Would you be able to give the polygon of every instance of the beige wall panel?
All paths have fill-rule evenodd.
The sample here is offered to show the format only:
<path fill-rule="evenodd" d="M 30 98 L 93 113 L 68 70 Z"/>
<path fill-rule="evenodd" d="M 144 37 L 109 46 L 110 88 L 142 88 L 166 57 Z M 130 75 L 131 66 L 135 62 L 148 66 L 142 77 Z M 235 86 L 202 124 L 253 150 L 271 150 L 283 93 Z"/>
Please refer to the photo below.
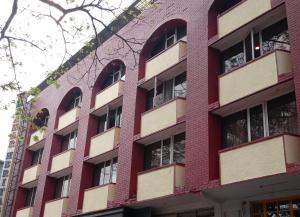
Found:
<path fill-rule="evenodd" d="M 300 163 L 300 138 L 295 136 L 285 135 L 284 138 L 285 146 L 286 160 L 288 164 L 299 163 Z"/>
<path fill-rule="evenodd" d="M 17 211 L 16 216 L 17 217 L 32 217 L 33 210 L 32 207 L 27 208 L 23 209 Z"/>
<path fill-rule="evenodd" d="M 37 165 L 36 165 L 25 170 L 24 173 L 23 177 L 22 184 L 28 183 L 37 179 L 39 175 L 40 170 L 40 166 L 42 165 L 39 164 Z"/>
<path fill-rule="evenodd" d="M 97 109 L 105 105 L 110 102 L 119 97 L 120 93 L 123 92 L 124 88 L 124 81 L 119 81 L 109 87 L 105 89 L 96 95 L 95 105 L 95 109 Z"/>
<path fill-rule="evenodd" d="M 222 184 L 227 184 L 251 179 L 286 172 L 286 167 L 283 141 L 283 137 L 277 137 L 272 139 L 260 142 L 231 150 L 220 154 L 221 183 Z"/>
<path fill-rule="evenodd" d="M 65 213 L 67 208 L 68 198 L 64 198 L 50 202 L 48 202 L 45 204 L 44 217 L 60 217 Z"/>
<path fill-rule="evenodd" d="M 246 0 L 246 1 L 238 5 L 231 10 L 224 14 L 218 18 L 218 32 L 219 38 L 220 38 L 230 33 L 235 30 L 251 21 L 264 13 L 271 9 L 271 0 Z"/>
<path fill-rule="evenodd" d="M 179 63 L 180 59 L 186 56 L 187 50 L 187 45 L 185 42 L 179 41 L 178 43 L 166 50 L 147 62 L 146 65 L 145 76 L 145 80 L 148 80 L 159 74 L 165 70 Z"/>
<path fill-rule="evenodd" d="M 80 109 L 81 108 L 77 107 L 73 109 L 64 114 L 59 118 L 58 129 L 59 130 L 60 130 L 71 124 L 76 121 L 79 115 Z"/>
<path fill-rule="evenodd" d="M 74 156 L 74 149 L 71 149 L 67 151 L 53 157 L 52 161 L 51 170 L 50 172 L 53 173 L 69 167 L 73 164 L 72 163 Z"/>

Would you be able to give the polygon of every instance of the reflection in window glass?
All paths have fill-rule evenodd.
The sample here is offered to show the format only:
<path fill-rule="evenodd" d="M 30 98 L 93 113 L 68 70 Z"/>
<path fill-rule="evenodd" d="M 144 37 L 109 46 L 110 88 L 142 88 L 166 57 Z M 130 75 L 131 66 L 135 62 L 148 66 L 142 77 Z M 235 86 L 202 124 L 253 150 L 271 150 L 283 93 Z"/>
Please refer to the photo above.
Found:
<path fill-rule="evenodd" d="M 284 19 L 274 24 L 262 31 L 262 43 L 263 53 L 266 53 L 275 49 L 279 49 L 290 50 L 288 29 L 287 20 L 288 19 Z"/>
<path fill-rule="evenodd" d="M 260 105 L 250 109 L 250 118 L 251 140 L 253 140 L 261 138 L 264 136 L 264 131 L 263 118 L 263 114 L 262 105 Z"/>
<path fill-rule="evenodd" d="M 247 142 L 248 141 L 247 124 L 247 114 L 246 110 L 239 112 L 224 118 L 222 122 L 222 132 L 223 148 L 232 147 L 232 146 Z"/>
<path fill-rule="evenodd" d="M 165 139 L 167 140 L 163 140 L 162 153 L 162 165 L 166 165 L 170 164 L 170 149 L 171 139 Z"/>
<path fill-rule="evenodd" d="M 174 138 L 174 152 L 173 161 L 177 163 L 185 163 L 185 133 L 180 133 L 182 134 L 175 135 Z"/>
<path fill-rule="evenodd" d="M 186 95 L 187 86 L 186 77 L 186 72 L 183 73 L 175 77 L 174 95 L 176 97 L 185 97 Z"/>
<path fill-rule="evenodd" d="M 239 67 L 245 63 L 243 43 L 241 42 L 224 51 L 221 55 L 222 57 L 222 62 L 223 68 L 222 72 L 226 73 L 234 69 Z"/>
<path fill-rule="evenodd" d="M 270 135 L 278 134 L 286 132 L 291 133 L 297 133 L 297 117 L 296 106 L 295 97 L 294 93 L 292 93 L 275 99 L 268 102 L 268 113 L 269 131 Z"/>

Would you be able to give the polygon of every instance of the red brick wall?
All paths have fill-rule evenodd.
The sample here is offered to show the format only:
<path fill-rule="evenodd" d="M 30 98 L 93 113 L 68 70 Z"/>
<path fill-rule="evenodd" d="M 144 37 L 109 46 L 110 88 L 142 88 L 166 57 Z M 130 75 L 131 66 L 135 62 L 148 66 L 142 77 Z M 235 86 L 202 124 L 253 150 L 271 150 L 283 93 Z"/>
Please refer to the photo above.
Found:
<path fill-rule="evenodd" d="M 213 36 L 216 31 L 216 22 L 211 19 L 215 14 L 209 16 L 208 12 L 213 0 L 191 0 L 187 1 L 177 0 L 160 0 L 158 4 L 158 8 L 145 11 L 143 20 L 139 22 L 130 24 L 121 30 L 121 34 L 128 35 L 141 39 L 147 39 L 163 24 L 173 19 L 181 19 L 187 22 L 188 53 L 187 68 L 187 80 L 188 84 L 187 97 L 186 134 L 186 191 L 203 189 L 213 179 L 218 179 L 219 175 L 218 168 L 218 153 L 220 142 L 220 122 L 218 118 L 209 114 L 209 103 L 213 102 L 218 98 L 217 85 L 217 71 L 220 65 L 215 62 L 217 58 L 217 52 L 208 49 L 208 36 Z M 139 144 L 134 143 L 133 136 L 140 132 L 140 115 L 145 109 L 145 97 L 143 92 L 137 88 L 137 81 L 143 77 L 143 64 L 138 68 L 139 58 L 134 59 L 131 54 L 122 57 L 122 53 L 115 59 L 121 59 L 126 66 L 126 80 L 123 101 L 123 110 L 121 136 L 121 140 L 118 152 L 118 158 L 119 162 L 117 184 L 117 203 L 125 203 L 136 194 L 137 173 L 143 169 L 143 147 Z M 87 83 L 85 79 L 77 84 L 84 94 L 79 118 L 78 139 L 73 165 L 71 190 L 70 195 L 72 201 L 69 205 L 67 216 L 77 213 L 82 207 L 83 191 L 91 185 L 92 167 L 82 161 L 88 152 L 90 138 L 96 133 L 96 120 L 89 114 L 94 102 L 94 97 L 98 90 L 90 88 L 94 81 Z M 46 138 L 41 173 L 38 184 L 35 207 L 33 217 L 42 216 L 45 202 L 54 198 L 54 179 L 47 177 L 51 162 L 51 156 L 58 152 L 60 140 L 58 136 L 53 135 L 60 112 L 59 106 L 64 97 L 74 86 L 67 74 L 59 79 L 60 88 L 49 87 L 40 94 L 34 109 L 47 108 L 50 114 L 48 134 Z M 300 9 L 299 0 L 288 0 L 287 9 L 295 77 L 296 95 L 298 105 L 298 112 L 300 112 L 300 63 L 299 59 L 300 53 L 300 31 L 298 17 Z M 103 55 L 102 51 L 110 48 L 111 44 L 117 44 L 114 37 L 99 48 L 99 54 Z M 79 67 L 73 67 L 68 74 L 77 75 L 85 70 L 82 63 Z M 97 71 L 97 78 L 102 71 L 108 61 Z M 16 204 L 14 208 L 18 209 L 21 205 Z M 208 30 L 208 23 L 212 26 Z"/>

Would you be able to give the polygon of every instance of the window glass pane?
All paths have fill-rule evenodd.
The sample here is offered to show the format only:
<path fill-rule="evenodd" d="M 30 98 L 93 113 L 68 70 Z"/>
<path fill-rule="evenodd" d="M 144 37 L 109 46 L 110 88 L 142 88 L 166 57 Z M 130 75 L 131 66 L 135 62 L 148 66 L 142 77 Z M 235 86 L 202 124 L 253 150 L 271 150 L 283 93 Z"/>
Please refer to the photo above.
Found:
<path fill-rule="evenodd" d="M 156 106 L 158 106 L 162 104 L 163 103 L 164 103 L 163 87 L 163 84 L 159 84 L 158 85 L 156 90 L 155 105 Z M 157 82 L 159 83 L 159 81 Z"/>
<path fill-rule="evenodd" d="M 77 131 L 73 131 L 75 132 L 70 133 L 69 140 L 69 146 L 68 144 L 69 147 L 67 148 L 71 149 L 75 149 L 76 148 L 77 136 Z"/>
<path fill-rule="evenodd" d="M 167 38 L 166 45 L 167 48 L 171 46 L 175 43 L 175 35 L 170 36 L 172 37 Z"/>
<path fill-rule="evenodd" d="M 171 139 L 165 139 L 164 141 L 163 139 L 162 154 L 162 165 L 166 165 L 170 164 L 170 149 Z"/>
<path fill-rule="evenodd" d="M 98 122 L 98 128 L 97 133 L 100 133 L 105 131 L 107 122 L 106 121 L 106 115 L 102 115 L 104 116 L 99 117 Z"/>
<path fill-rule="evenodd" d="M 146 147 L 145 150 L 145 169 L 149 169 L 153 168 L 158 167 L 160 166 L 161 156 L 161 141 L 160 141 Z"/>
<path fill-rule="evenodd" d="M 220 13 L 222 13 L 228 10 L 243 0 L 227 0 L 225 1 L 221 1 L 223 2 L 220 8 L 219 14 Z"/>
<path fill-rule="evenodd" d="M 94 170 L 93 177 L 93 187 L 96 186 L 100 185 L 100 177 L 101 169 L 103 166 L 103 164 L 99 164 L 97 165 L 96 165 Z"/>
<path fill-rule="evenodd" d="M 165 49 L 165 37 L 163 37 L 160 39 L 159 40 L 156 45 L 155 45 L 151 54 L 151 58 L 152 57 L 159 53 Z"/>
<path fill-rule="evenodd" d="M 244 58 L 244 51 L 243 42 L 241 42 L 222 52 L 221 57 L 222 55 L 222 63 L 223 73 L 229 72 L 230 71 L 244 64 L 245 63 Z"/>
<path fill-rule="evenodd" d="M 70 178 L 69 176 L 65 176 L 63 181 L 62 192 L 61 197 L 67 197 L 69 193 L 70 182 Z"/>
<path fill-rule="evenodd" d="M 118 165 L 117 158 L 114 158 L 113 161 L 112 168 L 111 172 L 112 170 L 111 179 L 111 183 L 116 183 L 117 177 L 117 169 Z"/>
<path fill-rule="evenodd" d="M 101 163 L 100 170 L 100 185 L 103 185 L 104 184 L 105 176 L 105 163 Z"/>
<path fill-rule="evenodd" d="M 174 138 L 174 146 L 173 161 L 177 163 L 185 163 L 185 133 L 180 133 L 182 134 L 175 135 Z"/>
<path fill-rule="evenodd" d="M 294 199 L 292 202 L 292 207 L 294 211 L 294 217 L 300 217 L 300 199 Z"/>
<path fill-rule="evenodd" d="M 185 24 L 184 26 L 178 27 L 177 30 L 177 40 L 179 40 L 184 37 L 185 37 L 187 33 L 187 29 Z"/>
<path fill-rule="evenodd" d="M 262 43 L 263 53 L 266 53 L 275 49 L 279 49 L 290 50 L 288 29 L 287 20 L 288 19 L 284 19 L 268 27 L 262 31 Z"/>
<path fill-rule="evenodd" d="M 34 205 L 35 196 L 36 192 L 36 187 L 32 188 L 26 190 L 25 207 L 32 206 Z"/>
<path fill-rule="evenodd" d="M 31 165 L 36 165 L 39 161 L 39 151 L 36 151 L 32 153 L 32 161 Z"/>
<path fill-rule="evenodd" d="M 63 152 L 67 150 L 68 150 L 69 139 L 69 135 L 65 136 L 62 138 L 61 152 Z"/>
<path fill-rule="evenodd" d="M 174 94 L 175 97 L 185 97 L 186 95 L 187 86 L 186 77 L 186 72 L 183 73 L 175 77 L 175 81 Z"/>
<path fill-rule="evenodd" d="M 251 136 L 251 140 L 255 140 L 264 137 L 264 131 L 263 118 L 263 114 L 262 105 L 260 105 L 250 109 L 250 116 Z"/>
<path fill-rule="evenodd" d="M 261 55 L 260 48 L 260 38 L 259 33 L 255 33 L 254 36 L 254 54 L 255 58 L 259 57 Z"/>
<path fill-rule="evenodd" d="M 290 207 L 289 201 L 279 201 L 278 205 L 279 211 L 279 216 L 282 217 L 289 217 L 291 216 Z"/>
<path fill-rule="evenodd" d="M 245 42 L 245 46 L 246 56 L 246 60 L 247 62 L 252 60 L 253 59 L 252 54 L 252 41 L 251 36 L 252 38 L 251 34 L 252 35 L 251 33 L 246 37 Z"/>
<path fill-rule="evenodd" d="M 153 89 L 149 91 L 148 91 L 146 95 L 146 110 L 149 110 L 153 108 L 153 101 L 154 93 L 154 89 Z"/>
<path fill-rule="evenodd" d="M 60 198 L 62 194 L 63 179 L 63 177 L 61 178 L 59 178 L 56 183 L 55 194 L 55 198 Z"/>
<path fill-rule="evenodd" d="M 162 101 L 166 102 L 172 99 L 173 95 L 173 79 L 169 80 L 164 82 L 164 100 Z"/>
<path fill-rule="evenodd" d="M 109 86 L 113 83 L 113 78 L 112 74 L 109 74 L 103 85 L 103 89 Z"/>
<path fill-rule="evenodd" d="M 115 120 L 116 116 L 116 110 L 115 109 L 110 111 L 109 110 L 108 125 L 108 129 L 109 129 L 115 126 L 116 118 Z"/>
<path fill-rule="evenodd" d="M 239 112 L 224 118 L 222 121 L 222 147 L 225 148 L 244 143 L 248 141 L 247 124 L 247 114 L 246 110 Z"/>
<path fill-rule="evenodd" d="M 277 209 L 278 207 L 277 202 L 268 202 L 266 205 L 267 212 L 267 216 L 270 217 L 274 217 L 278 216 L 277 213 Z"/>
<path fill-rule="evenodd" d="M 290 94 L 282 96 L 268 102 L 268 113 L 269 131 L 270 135 L 278 134 L 286 132 L 291 133 L 297 133 L 297 117 L 296 106 L 295 97 L 294 93 L 290 93 Z"/>
<path fill-rule="evenodd" d="M 105 164 L 104 177 L 104 184 L 108 184 L 110 181 L 111 166 L 111 161 L 107 161 Z"/>
<path fill-rule="evenodd" d="M 121 127 L 121 123 L 122 113 L 122 106 L 118 108 L 117 107 L 116 121 L 116 126 Z"/>

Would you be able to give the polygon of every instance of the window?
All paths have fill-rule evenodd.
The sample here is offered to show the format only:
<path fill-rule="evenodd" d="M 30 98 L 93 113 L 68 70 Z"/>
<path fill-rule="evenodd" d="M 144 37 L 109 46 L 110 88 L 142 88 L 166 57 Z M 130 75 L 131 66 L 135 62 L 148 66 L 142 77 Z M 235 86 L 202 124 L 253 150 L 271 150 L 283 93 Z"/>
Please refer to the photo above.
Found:
<path fill-rule="evenodd" d="M 149 169 L 158 167 L 174 163 L 184 163 L 185 161 L 185 133 L 181 133 L 166 139 L 162 140 L 145 147 L 145 169 Z"/>
<path fill-rule="evenodd" d="M 97 165 L 96 166 L 94 173 L 93 180 L 93 186 L 105 185 L 106 184 L 112 183 L 116 183 L 117 175 L 117 167 L 118 161 L 117 163 L 117 158 L 115 158 L 108 161 L 104 162 L 103 162 Z"/>
<path fill-rule="evenodd" d="M 67 135 L 63 137 L 62 141 L 61 152 L 71 149 L 75 149 L 76 148 L 77 138 L 77 131 L 78 130 L 74 131 Z"/>
<path fill-rule="evenodd" d="M 240 144 L 258 139 L 267 136 L 283 133 L 297 133 L 297 118 L 295 98 L 295 93 L 289 93 L 289 94 L 279 97 L 262 104 L 239 112 L 231 115 L 222 119 L 222 144 L 223 148 L 225 148 Z"/>
<path fill-rule="evenodd" d="M 69 176 L 60 177 L 62 178 L 57 179 L 55 191 L 55 198 L 67 197 L 69 194 L 71 182 L 71 175 L 67 175 Z"/>
<path fill-rule="evenodd" d="M 11 161 L 6 161 L 4 165 L 4 168 L 9 168 L 11 164 Z"/>
<path fill-rule="evenodd" d="M 274 200 L 266 201 L 255 202 L 251 204 L 251 209 L 252 217 L 271 217 L 275 216 L 290 217 L 299 217 L 300 211 L 300 198 L 286 198 L 282 199 L 278 199 Z"/>
<path fill-rule="evenodd" d="M 36 187 L 28 189 L 26 189 L 26 191 L 25 195 L 26 193 L 25 202 L 25 207 L 32 206 L 34 205 L 34 203 L 36 192 Z"/>
<path fill-rule="evenodd" d="M 253 30 L 247 35 L 245 39 L 233 46 L 227 49 L 221 53 L 222 73 L 226 73 L 235 69 L 254 59 L 259 57 L 264 54 L 273 50 L 278 49 L 290 50 L 288 30 L 287 19 L 284 19 L 268 27 L 261 31 L 256 32 Z"/>
<path fill-rule="evenodd" d="M 233 7 L 237 4 L 243 0 L 224 0 L 221 8 L 220 9 L 220 13 L 222 13 L 228 10 Z"/>
<path fill-rule="evenodd" d="M 31 165 L 33 165 L 40 164 L 41 162 L 43 152 L 43 148 L 41 149 L 40 149 L 36 151 L 32 152 L 32 160 Z"/>
<path fill-rule="evenodd" d="M 8 179 L 3 179 L 2 177 L 2 186 L 5 186 L 6 184 L 6 180 Z M 3 178 L 3 175 L 2 176 Z"/>
<path fill-rule="evenodd" d="M 105 81 L 103 87 L 103 89 L 115 83 L 120 80 L 125 80 L 125 66 L 122 64 L 114 64 L 108 77 Z"/>
<path fill-rule="evenodd" d="M 164 50 L 168 48 L 184 37 L 186 36 L 187 32 L 186 25 L 182 25 L 184 26 L 177 27 L 171 30 L 160 39 L 158 41 L 154 47 L 151 53 L 151 58 Z"/>
<path fill-rule="evenodd" d="M 79 106 L 80 106 L 80 105 L 82 101 L 82 97 L 81 93 L 77 93 L 74 97 L 74 98 L 69 105 L 67 109 L 67 111 L 69 111 Z"/>
<path fill-rule="evenodd" d="M 154 88 L 147 92 L 146 97 L 147 97 L 146 102 L 146 109 L 148 110 L 160 105 L 176 97 L 185 97 L 186 95 L 187 86 L 186 77 L 186 72 L 184 72 L 179 75 L 169 80 L 163 81 L 158 80 L 160 79 L 155 78 L 156 80 L 156 85 Z"/>
<path fill-rule="evenodd" d="M 100 133 L 105 131 L 111 128 L 116 127 L 121 127 L 122 113 L 122 106 L 119 107 L 115 109 L 110 110 L 104 115 L 100 117 L 99 116 L 98 123 L 98 132 L 96 133 Z"/>
<path fill-rule="evenodd" d="M 6 158 L 7 160 L 12 159 L 13 152 L 8 152 L 6 156 Z"/>

